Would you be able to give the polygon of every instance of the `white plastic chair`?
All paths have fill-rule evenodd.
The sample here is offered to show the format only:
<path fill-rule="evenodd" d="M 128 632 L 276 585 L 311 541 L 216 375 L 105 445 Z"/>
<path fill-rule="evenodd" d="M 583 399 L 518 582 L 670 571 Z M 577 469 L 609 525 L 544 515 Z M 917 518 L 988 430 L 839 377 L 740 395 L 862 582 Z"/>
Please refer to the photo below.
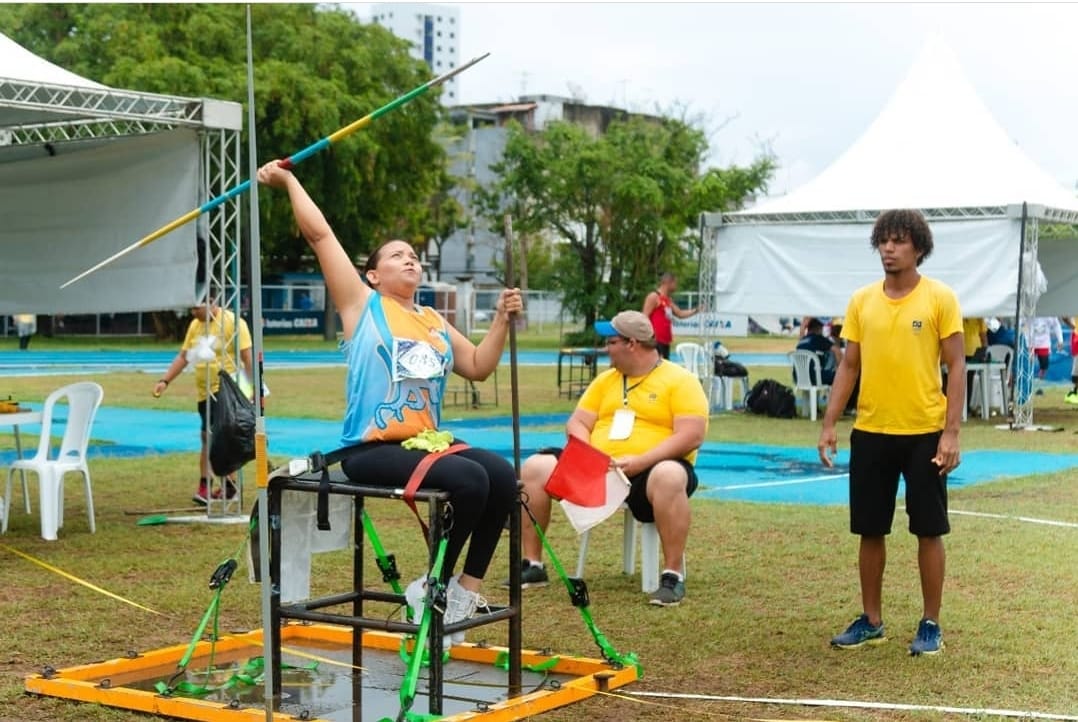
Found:
<path fill-rule="evenodd" d="M 38 475 L 42 537 L 47 540 L 57 540 L 57 530 L 63 525 L 63 479 L 66 472 L 76 471 L 82 474 L 85 484 L 87 510 L 90 531 L 95 532 L 95 524 L 90 474 L 86 463 L 86 455 L 92 424 L 103 397 L 103 390 L 98 384 L 91 382 L 78 382 L 61 388 L 51 393 L 45 401 L 42 414 L 41 433 L 37 451 L 33 457 L 12 462 L 8 469 L 1 532 L 6 534 L 11 503 L 12 475 L 17 470 L 32 471 Z M 51 435 L 56 406 L 67 400 L 67 418 L 58 454 L 51 456 Z M 23 476 L 23 493 L 28 502 L 26 480 Z"/>
<path fill-rule="evenodd" d="M 991 363 L 1003 363 L 1002 374 L 991 373 L 989 384 L 989 402 L 990 408 L 999 408 L 1003 416 L 1009 416 L 1009 383 L 1011 370 L 1010 368 L 1014 350 L 1006 344 L 994 344 L 986 347 L 986 357 Z"/>
<path fill-rule="evenodd" d="M 707 352 L 703 345 L 690 342 L 676 344 L 675 351 L 681 365 L 699 378 L 702 383 L 710 377 L 709 360 Z"/>
<path fill-rule="evenodd" d="M 736 379 L 721 379 L 713 375 L 713 360 L 707 350 L 702 344 L 689 342 L 676 344 L 674 351 L 679 363 L 696 376 L 707 393 L 709 409 L 716 408 L 716 397 L 718 397 L 718 405 L 729 409 L 733 409 L 732 386 Z M 747 380 L 742 378 L 742 400 L 747 394 Z"/>
<path fill-rule="evenodd" d="M 660 539 L 654 523 L 637 522 L 628 507 L 624 507 L 623 526 L 623 572 L 629 576 L 635 573 L 637 525 L 639 524 L 641 531 L 641 588 L 644 593 L 650 593 L 659 589 L 660 565 Z M 575 577 L 583 577 L 590 532 L 586 531 L 580 535 L 580 545 Z M 681 562 L 683 576 L 687 576 L 687 568 L 684 553 Z"/>
<path fill-rule="evenodd" d="M 795 350 L 787 353 L 795 374 L 795 380 L 794 390 L 796 394 L 806 396 L 807 403 L 810 419 L 813 421 L 817 420 L 818 400 L 829 391 L 830 386 L 822 383 L 822 371 L 819 358 L 815 352 L 807 350 Z M 817 379 L 818 383 L 812 384 L 812 378 Z"/>

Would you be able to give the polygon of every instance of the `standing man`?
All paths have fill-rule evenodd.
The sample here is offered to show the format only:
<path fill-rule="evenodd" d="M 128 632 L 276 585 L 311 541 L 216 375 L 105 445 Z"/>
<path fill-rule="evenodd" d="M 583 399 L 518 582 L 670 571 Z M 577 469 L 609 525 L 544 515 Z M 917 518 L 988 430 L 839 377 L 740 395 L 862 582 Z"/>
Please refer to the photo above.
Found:
<path fill-rule="evenodd" d="M 17 314 L 13 316 L 19 340 L 19 349 L 24 351 L 28 349 L 32 336 L 36 333 L 36 316 L 33 314 Z"/>
<path fill-rule="evenodd" d="M 833 647 L 847 649 L 886 642 L 882 617 L 882 585 L 886 558 L 885 539 L 891 530 L 900 473 L 905 480 L 909 531 L 918 537 L 918 559 L 924 611 L 909 651 L 911 655 L 937 654 L 943 647 L 940 619 L 945 561 L 943 538 L 950 530 L 947 512 L 946 475 L 960 464 L 959 435 L 966 380 L 961 311 L 954 292 L 942 282 L 921 275 L 917 269 L 933 250 L 932 234 L 922 214 L 915 210 L 889 210 L 879 216 L 872 231 L 871 245 L 881 257 L 885 279 L 856 290 L 849 303 L 842 333 L 848 344 L 836 375 L 818 443 L 819 458 L 830 469 L 837 446 L 835 426 L 860 372 L 860 390 L 856 418 L 850 438 L 849 492 L 851 532 L 860 536 L 859 567 L 863 613 L 842 633 L 830 640 Z M 950 367 L 946 398 L 941 391 L 940 361 Z"/>
<path fill-rule="evenodd" d="M 201 425 L 200 476 L 197 492 L 192 498 L 195 503 L 206 505 L 212 471 L 209 461 L 209 431 L 216 415 L 214 405 L 219 385 L 218 371 L 222 369 L 231 374 L 237 370 L 232 353 L 237 335 L 241 362 L 249 380 L 253 378 L 252 355 L 252 341 L 247 322 L 242 318 L 237 319 L 232 312 L 219 307 L 211 298 L 205 304 L 191 307 L 193 317 L 180 350 L 164 374 L 154 385 L 153 397 L 158 398 L 189 363 L 195 364 L 195 384 L 198 401 L 197 408 Z M 231 499 L 236 493 L 233 479 L 226 479 L 226 496 Z"/>
<path fill-rule="evenodd" d="M 657 290 L 651 292 L 646 296 L 643 307 L 643 314 L 649 319 L 654 330 L 656 345 L 660 355 L 664 359 L 669 359 L 671 345 L 673 340 L 672 323 L 672 317 L 676 317 L 681 319 L 690 317 L 698 312 L 697 308 L 684 310 L 680 309 L 672 299 L 672 294 L 676 291 L 677 283 L 675 275 L 669 272 L 663 272 Z"/>
<path fill-rule="evenodd" d="M 697 377 L 682 367 L 664 360 L 657 351 L 654 331 L 648 318 L 638 311 L 622 311 L 609 322 L 596 322 L 595 329 L 605 340 L 612 367 L 598 375 L 586 389 L 567 424 L 566 431 L 612 457 L 612 463 L 622 470 L 632 485 L 626 503 L 637 520 L 656 523 L 665 562 L 658 589 L 649 596 L 650 605 L 677 606 L 685 596 L 683 557 L 690 525 L 689 499 L 698 485 L 693 464 L 708 427 L 708 402 Z M 545 532 L 550 520 L 551 497 L 544 488 L 557 462 L 561 449 L 546 447 L 527 459 L 520 470 L 529 512 Z M 542 545 L 534 526 L 526 523 L 522 529 L 523 565 L 522 586 L 545 586 L 549 579 L 542 562 Z"/>

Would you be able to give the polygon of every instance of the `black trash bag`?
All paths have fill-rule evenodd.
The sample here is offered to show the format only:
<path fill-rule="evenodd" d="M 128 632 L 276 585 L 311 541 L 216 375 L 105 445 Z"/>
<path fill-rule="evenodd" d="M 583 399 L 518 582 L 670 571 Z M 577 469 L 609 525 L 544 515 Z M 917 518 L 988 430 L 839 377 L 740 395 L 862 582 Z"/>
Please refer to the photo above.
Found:
<path fill-rule="evenodd" d="M 253 404 L 243 393 L 229 374 L 222 370 L 219 373 L 219 384 L 212 422 L 209 461 L 214 474 L 220 477 L 228 476 L 255 458 L 255 413 Z"/>

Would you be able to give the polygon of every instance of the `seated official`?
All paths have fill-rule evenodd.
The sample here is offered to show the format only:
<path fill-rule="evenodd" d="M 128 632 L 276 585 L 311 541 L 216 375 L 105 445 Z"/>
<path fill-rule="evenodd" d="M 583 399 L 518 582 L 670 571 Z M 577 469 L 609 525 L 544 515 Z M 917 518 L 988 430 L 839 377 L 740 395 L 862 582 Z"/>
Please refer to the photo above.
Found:
<path fill-rule="evenodd" d="M 796 350 L 809 350 L 816 354 L 819 359 L 819 363 L 822 380 L 814 378 L 810 380 L 813 385 L 832 385 L 835 373 L 841 360 L 841 354 L 839 346 L 823 334 L 823 323 L 817 318 L 809 318 L 805 323 L 805 333 L 797 343 Z M 795 369 L 793 381 L 797 381 Z"/>
<path fill-rule="evenodd" d="M 587 388 L 566 425 L 567 434 L 586 441 L 608 455 L 630 480 L 631 488 L 626 503 L 636 520 L 656 523 L 665 562 L 658 589 L 649 596 L 649 604 L 675 607 L 685 596 L 683 557 L 690 525 L 689 498 L 698 486 L 693 464 L 708 426 L 708 400 L 697 377 L 677 364 L 662 359 L 657 349 L 653 328 L 648 318 L 638 311 L 622 311 L 609 322 L 597 322 L 594 329 L 605 338 L 612 368 L 600 373 Z M 544 532 L 549 524 L 552 498 L 544 488 L 557 462 L 560 449 L 543 449 L 526 460 L 520 472 L 529 510 Z M 545 586 L 549 579 L 542 562 L 542 545 L 534 526 L 525 523 L 522 530 L 523 565 L 522 587 Z"/>

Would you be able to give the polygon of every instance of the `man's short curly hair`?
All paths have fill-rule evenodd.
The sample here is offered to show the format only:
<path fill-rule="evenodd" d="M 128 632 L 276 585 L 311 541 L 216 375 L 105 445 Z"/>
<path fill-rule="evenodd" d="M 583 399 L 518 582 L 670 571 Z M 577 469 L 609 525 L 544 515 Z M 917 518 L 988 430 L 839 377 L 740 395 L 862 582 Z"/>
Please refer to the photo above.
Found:
<path fill-rule="evenodd" d="M 879 215 L 874 225 L 871 236 L 871 246 L 874 250 L 878 250 L 880 245 L 895 236 L 908 236 L 919 255 L 917 262 L 918 266 L 931 255 L 934 246 L 932 233 L 926 220 L 919 210 L 911 209 L 896 209 L 885 211 Z"/>

